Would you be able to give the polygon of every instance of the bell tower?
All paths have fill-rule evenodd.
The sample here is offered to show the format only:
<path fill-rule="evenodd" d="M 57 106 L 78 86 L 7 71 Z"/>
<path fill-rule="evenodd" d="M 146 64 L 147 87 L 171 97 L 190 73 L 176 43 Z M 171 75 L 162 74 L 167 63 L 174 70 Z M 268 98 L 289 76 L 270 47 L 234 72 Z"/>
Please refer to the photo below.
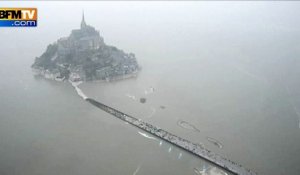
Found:
<path fill-rule="evenodd" d="M 86 27 L 86 24 L 84 14 L 84 10 L 82 14 L 81 28 L 82 29 Z"/>

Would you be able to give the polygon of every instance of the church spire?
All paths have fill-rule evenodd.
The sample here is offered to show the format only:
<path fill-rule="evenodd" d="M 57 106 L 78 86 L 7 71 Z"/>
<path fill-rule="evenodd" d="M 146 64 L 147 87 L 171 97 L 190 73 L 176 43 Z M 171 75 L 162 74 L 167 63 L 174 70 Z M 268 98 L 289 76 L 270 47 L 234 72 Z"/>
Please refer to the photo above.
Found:
<path fill-rule="evenodd" d="M 82 29 L 86 27 L 86 24 L 84 15 L 84 11 L 83 10 L 82 15 L 81 28 Z"/>

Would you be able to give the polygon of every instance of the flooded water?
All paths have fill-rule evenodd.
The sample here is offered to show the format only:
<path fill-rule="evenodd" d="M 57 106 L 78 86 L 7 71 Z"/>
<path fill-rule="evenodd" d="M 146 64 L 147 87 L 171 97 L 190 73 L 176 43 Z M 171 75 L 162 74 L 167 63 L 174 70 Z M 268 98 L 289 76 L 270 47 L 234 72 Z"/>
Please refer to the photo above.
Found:
<path fill-rule="evenodd" d="M 1 74 L 3 78 L 0 84 L 1 89 L 0 94 L 1 98 L 0 103 L 0 175 L 17 175 L 22 174 L 26 175 L 45 174 L 79 175 L 86 174 L 90 175 L 99 174 L 126 174 L 130 175 L 147 174 L 196 174 L 194 169 L 211 174 L 223 175 L 230 174 L 191 154 L 119 120 L 86 102 L 77 93 L 83 93 L 77 91 L 67 82 L 57 82 L 36 78 L 32 74 L 30 67 L 31 61 L 34 54 L 19 48 L 19 52 L 2 52 L 0 56 L 8 59 L 2 65 Z M 21 60 L 18 55 L 23 55 Z"/>
<path fill-rule="evenodd" d="M 121 81 L 104 83 L 88 82 L 78 85 L 83 93 L 101 102 L 191 141 L 199 144 L 260 174 L 299 174 L 300 150 L 300 80 L 299 41 L 300 37 L 299 2 L 160 2 L 80 2 L 72 3 L 75 11 L 69 11 L 70 17 L 60 18 L 71 3 L 63 2 L 58 9 L 56 4 L 50 2 L 45 5 L 41 3 L 31 3 L 39 9 L 39 27 L 32 29 L 1 29 L 0 73 L 2 79 L 0 83 L 0 167 L 0 174 L 205 174 L 222 174 L 226 173 L 204 161 L 157 138 L 114 118 L 84 101 L 69 83 L 50 82 L 42 79 L 36 79 L 31 75 L 30 66 L 35 56 L 39 56 L 49 43 L 69 34 L 72 29 L 79 27 L 81 11 L 84 7 L 87 23 L 97 27 L 107 43 L 135 54 L 142 69 L 138 77 Z"/>
<path fill-rule="evenodd" d="M 260 82 L 254 81 L 242 74 L 231 74 L 224 79 L 224 71 L 220 74 L 218 80 L 201 80 L 200 74 L 196 77 L 193 76 L 194 72 L 185 69 L 185 77 L 180 77 L 175 68 L 173 72 L 166 74 L 161 74 L 160 78 L 156 80 L 150 80 L 151 76 L 147 77 L 145 66 L 138 78 L 123 81 L 106 83 L 85 83 L 80 86 L 84 92 L 102 102 L 131 115 L 142 119 L 146 121 L 192 141 L 196 143 L 202 143 L 206 147 L 239 163 L 246 165 L 262 174 L 285 174 L 297 174 L 299 158 L 300 134 L 297 116 L 288 102 L 290 99 L 281 88 Z M 138 98 L 145 96 L 148 101 L 144 104 L 125 95 L 128 93 Z M 143 90 L 151 86 L 155 86 L 156 91 L 151 94 L 145 94 Z M 196 84 L 194 86 L 189 83 L 185 87 L 181 87 L 187 80 Z M 235 72 L 234 68 L 226 71 Z M 168 76 L 177 78 L 169 80 Z M 216 84 L 212 87 L 206 87 L 212 84 Z M 209 68 L 215 69 L 215 65 Z M 163 105 L 165 109 L 159 107 Z M 277 164 L 281 166 L 274 167 Z"/>

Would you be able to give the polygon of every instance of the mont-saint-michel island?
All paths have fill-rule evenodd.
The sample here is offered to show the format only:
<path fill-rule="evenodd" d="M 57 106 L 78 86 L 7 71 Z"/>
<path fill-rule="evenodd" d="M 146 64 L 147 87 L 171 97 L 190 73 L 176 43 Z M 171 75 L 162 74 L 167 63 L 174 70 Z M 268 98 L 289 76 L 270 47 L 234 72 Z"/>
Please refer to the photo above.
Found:
<path fill-rule="evenodd" d="M 60 38 L 57 42 L 49 45 L 46 50 L 41 56 L 36 58 L 32 67 L 36 74 L 45 78 L 60 81 L 69 81 L 75 89 L 78 95 L 87 102 L 121 120 L 145 132 L 145 137 L 157 139 L 153 137 L 161 139 L 160 144 L 162 144 L 162 140 L 172 144 L 190 153 L 210 162 L 212 162 L 230 173 L 248 175 L 253 175 L 257 174 L 226 158 L 212 152 L 200 144 L 189 141 L 151 124 L 143 121 L 138 116 L 134 117 L 124 113 L 119 110 L 104 104 L 90 97 L 87 97 L 78 85 L 85 81 L 89 81 L 100 80 L 104 81 L 119 80 L 136 76 L 140 68 L 133 53 L 127 53 L 113 46 L 106 45 L 103 38 L 95 28 L 86 24 L 83 13 L 80 29 L 76 29 L 71 32 L 70 36 L 64 38 Z M 140 103 L 146 103 L 146 98 L 141 98 Z M 216 145 L 220 145 L 217 141 L 211 140 Z M 189 126 L 198 131 L 198 129 L 191 125 Z M 146 133 L 147 133 L 153 136 L 148 136 Z"/>
<path fill-rule="evenodd" d="M 133 53 L 126 53 L 114 46 L 106 45 L 103 38 L 95 28 L 86 24 L 84 15 L 83 13 L 80 28 L 73 30 L 69 36 L 58 39 L 55 43 L 48 45 L 47 49 L 41 56 L 36 58 L 32 67 L 36 75 L 44 76 L 45 78 L 60 81 L 70 80 L 74 82 L 79 81 L 106 80 L 106 81 L 122 79 L 137 76 L 138 70 L 140 69 L 135 56 Z"/>

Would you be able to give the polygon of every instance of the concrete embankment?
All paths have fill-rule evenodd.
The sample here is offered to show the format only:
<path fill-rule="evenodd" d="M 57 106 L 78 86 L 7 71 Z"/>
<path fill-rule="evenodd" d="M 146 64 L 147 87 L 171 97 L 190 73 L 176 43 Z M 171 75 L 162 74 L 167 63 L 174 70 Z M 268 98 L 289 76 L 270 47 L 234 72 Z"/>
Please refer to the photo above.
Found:
<path fill-rule="evenodd" d="M 187 140 L 177 136 L 162 129 L 145 122 L 141 120 L 126 114 L 118 110 L 108 106 L 93 99 L 86 96 L 78 86 L 83 82 L 75 82 L 69 81 L 75 89 L 78 95 L 86 101 L 106 112 L 132 125 L 153 135 L 172 144 L 206 160 L 219 167 L 234 174 L 243 175 L 255 175 L 256 173 L 245 168 L 238 164 L 219 155 L 212 152 L 201 145 L 193 143 Z"/>
<path fill-rule="evenodd" d="M 141 121 L 141 120 L 131 116 L 124 113 L 99 102 L 91 98 L 84 99 L 93 105 L 118 118 L 132 125 L 149 133 L 170 143 L 204 159 L 216 165 L 221 168 L 234 174 L 245 175 L 255 175 L 256 173 L 250 170 L 246 169 L 240 165 L 225 158 L 213 153 L 200 145 L 191 142 L 185 139 L 181 138 L 162 129 L 154 126 L 148 123 Z"/>

